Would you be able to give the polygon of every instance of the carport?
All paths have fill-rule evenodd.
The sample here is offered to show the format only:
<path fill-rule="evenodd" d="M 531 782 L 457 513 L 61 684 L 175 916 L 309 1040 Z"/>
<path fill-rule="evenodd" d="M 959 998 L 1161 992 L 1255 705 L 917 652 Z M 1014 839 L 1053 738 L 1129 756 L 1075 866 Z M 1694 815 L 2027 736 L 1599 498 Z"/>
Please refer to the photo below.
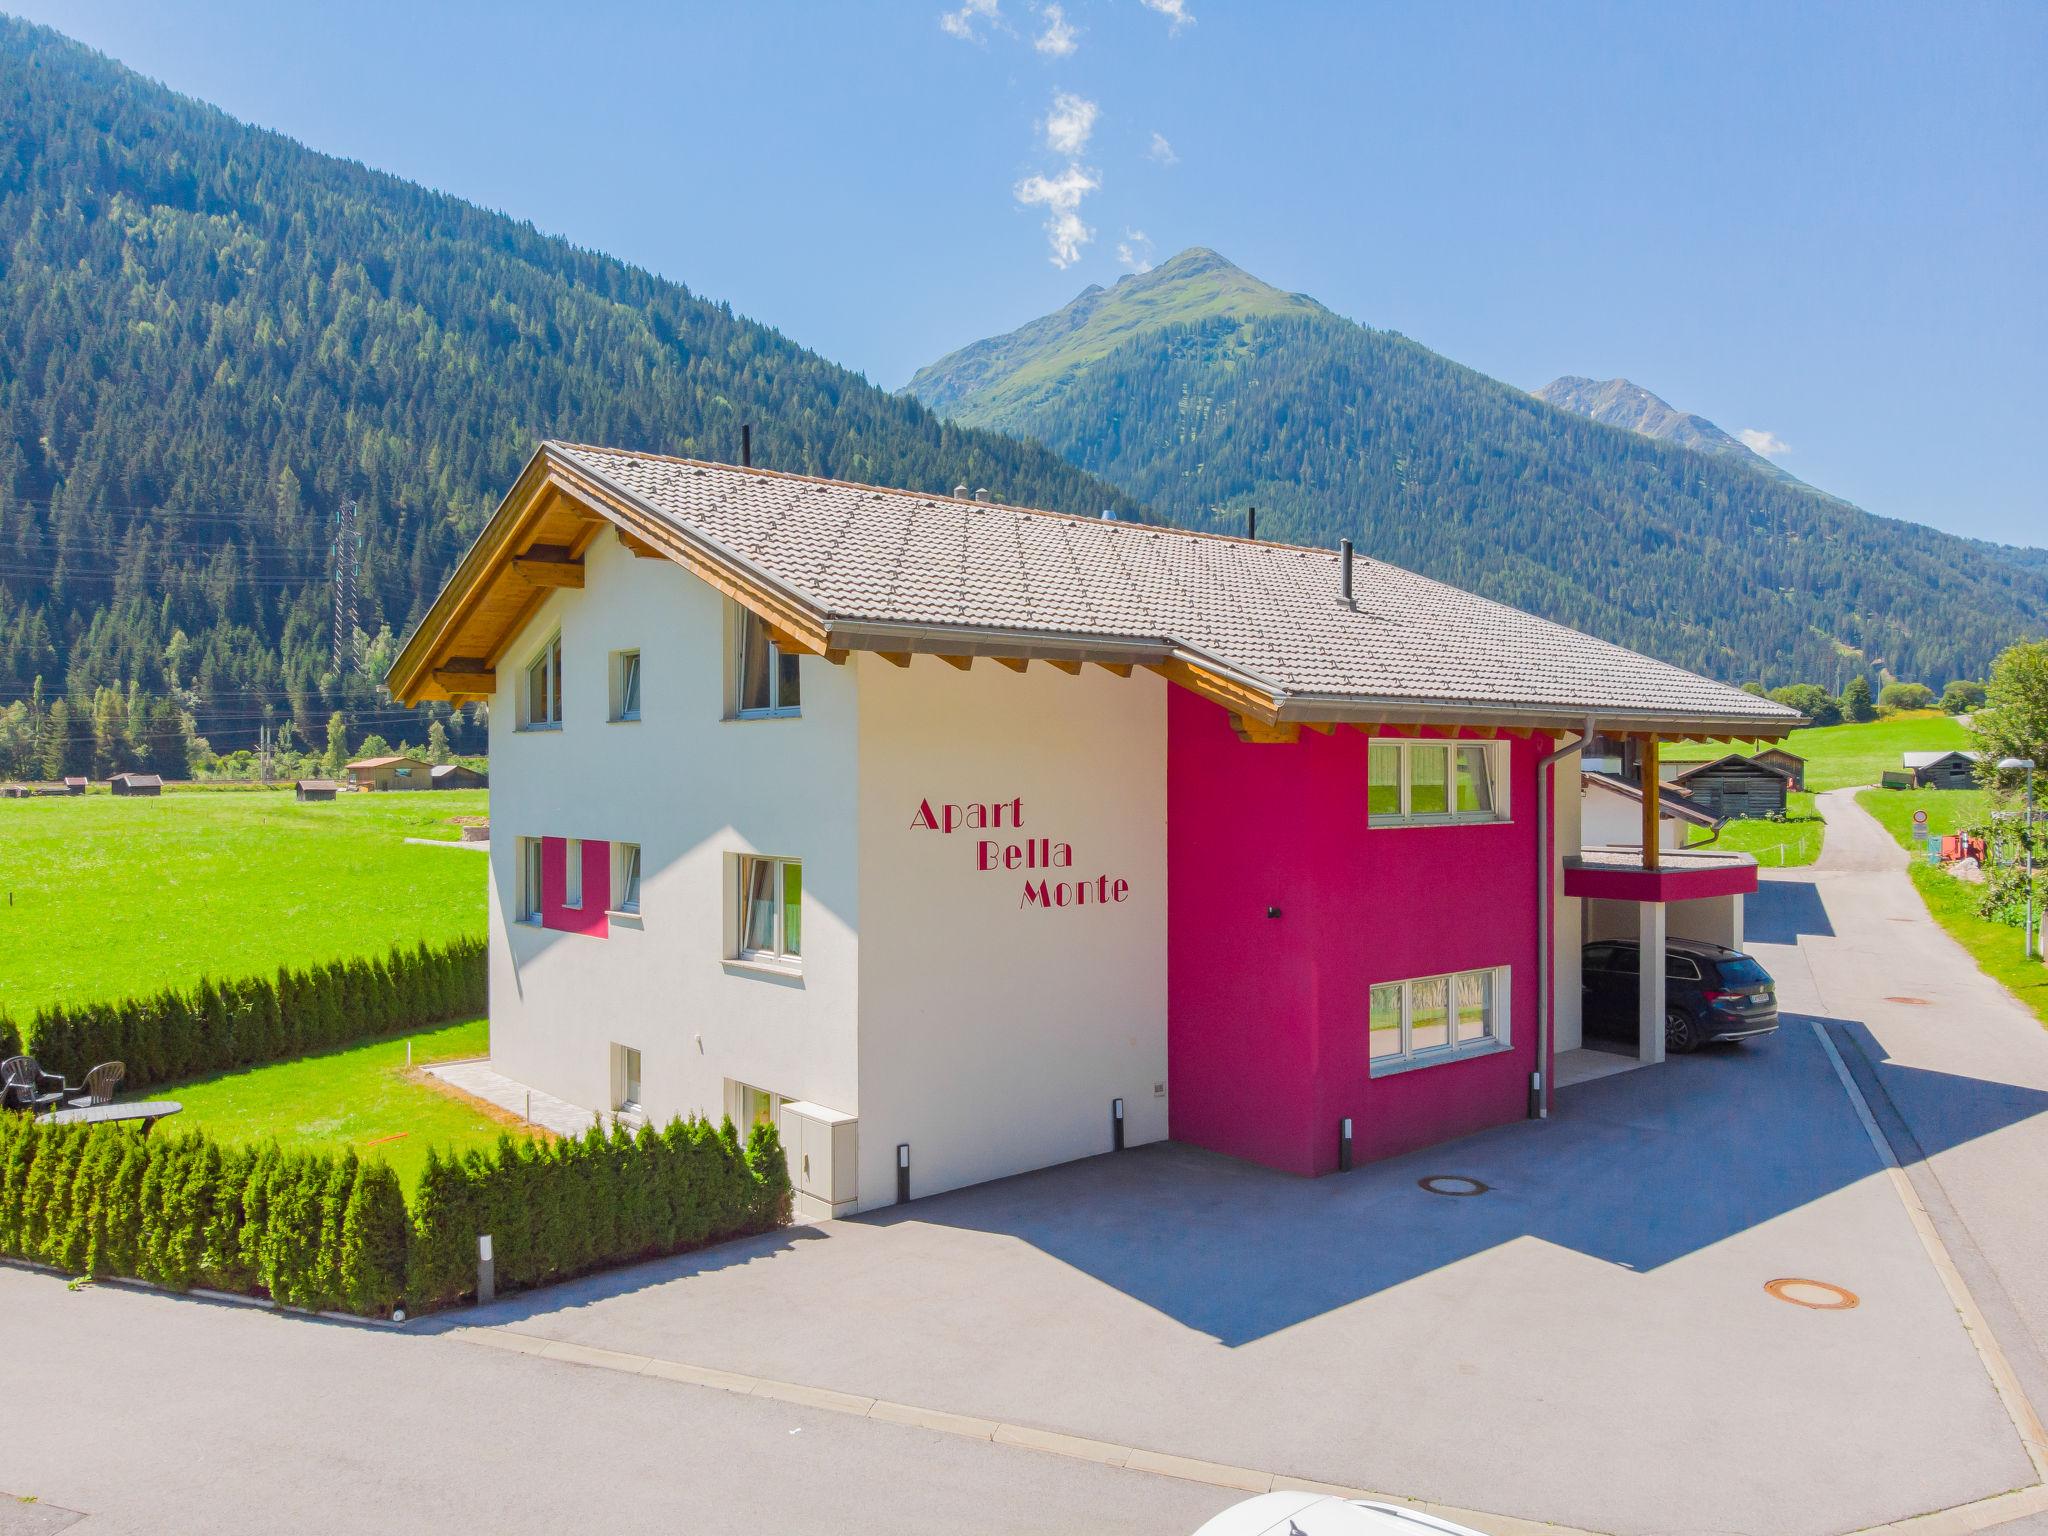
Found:
<path fill-rule="evenodd" d="M 1638 975 L 1638 1059 L 1645 1065 L 1665 1059 L 1666 967 L 1647 958 L 1663 955 L 1667 938 L 1692 938 L 1740 950 L 1743 936 L 1743 898 L 1758 888 L 1757 866 L 1751 855 L 1725 850 L 1684 851 L 1658 848 L 1653 843 L 1647 850 L 1641 845 L 1592 846 L 1564 859 L 1564 894 L 1583 900 L 1582 932 L 1585 941 L 1620 938 L 1637 940 L 1643 960 Z"/>

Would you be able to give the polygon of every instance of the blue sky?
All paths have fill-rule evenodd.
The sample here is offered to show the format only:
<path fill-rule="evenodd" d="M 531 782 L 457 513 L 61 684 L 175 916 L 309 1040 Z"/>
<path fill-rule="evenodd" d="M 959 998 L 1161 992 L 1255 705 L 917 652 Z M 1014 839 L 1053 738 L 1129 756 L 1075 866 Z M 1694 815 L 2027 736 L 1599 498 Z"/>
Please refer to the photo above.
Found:
<path fill-rule="evenodd" d="M 1563 373 L 1629 377 L 1728 429 L 1771 434 L 1787 469 L 1874 511 L 2002 541 L 2048 544 L 2038 372 L 2048 349 L 2048 5 L 1288 4 L 1266 0 L 907 0 L 894 4 L 424 3 L 306 7 L 267 0 L 0 0 L 245 119 L 496 208 L 678 279 L 893 387 L 926 360 L 1051 309 L 1137 260 L 1208 244 L 1262 277 L 1529 389 Z"/>

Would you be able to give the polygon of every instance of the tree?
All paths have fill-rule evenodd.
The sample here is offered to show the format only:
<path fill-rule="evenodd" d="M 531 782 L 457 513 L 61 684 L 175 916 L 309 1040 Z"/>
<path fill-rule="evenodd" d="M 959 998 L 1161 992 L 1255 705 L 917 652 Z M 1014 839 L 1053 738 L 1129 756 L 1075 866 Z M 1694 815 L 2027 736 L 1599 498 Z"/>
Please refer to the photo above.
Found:
<path fill-rule="evenodd" d="M 1806 683 L 1783 686 L 1772 690 L 1769 695 L 1773 701 L 1797 710 L 1816 726 L 1836 725 L 1841 722 L 1841 711 L 1837 701 L 1818 685 Z"/>
<path fill-rule="evenodd" d="M 1878 707 L 1889 710 L 1918 710 L 1932 708 L 1936 701 L 1933 691 L 1927 685 L 1918 683 L 1894 682 L 1884 686 L 1877 698 Z"/>
<path fill-rule="evenodd" d="M 2037 765 L 2037 773 L 2048 769 L 2048 639 L 2019 643 L 2005 650 L 1994 662 L 1984 705 L 1973 713 L 1971 728 L 1988 766 L 2006 758 L 2031 758 Z"/>
<path fill-rule="evenodd" d="M 1959 679 L 1948 682 L 1941 696 L 1940 706 L 1947 714 L 1956 715 L 1970 712 L 1984 703 L 1987 691 L 1983 683 Z"/>
<path fill-rule="evenodd" d="M 1840 705 L 1842 715 L 1851 721 L 1859 723 L 1867 722 L 1876 718 L 1871 689 L 1867 678 L 1859 674 L 1851 679 L 1841 696 Z"/>
<path fill-rule="evenodd" d="M 427 762 L 437 765 L 448 763 L 452 757 L 446 725 L 437 717 L 429 725 L 426 753 Z"/>
<path fill-rule="evenodd" d="M 368 757 L 388 755 L 392 750 L 390 744 L 381 734 L 373 732 L 365 736 L 359 745 L 361 756 Z"/>
<path fill-rule="evenodd" d="M 327 777 L 338 779 L 342 774 L 349 759 L 346 718 L 342 712 L 337 711 L 330 715 L 327 730 L 327 742 L 322 766 Z"/>

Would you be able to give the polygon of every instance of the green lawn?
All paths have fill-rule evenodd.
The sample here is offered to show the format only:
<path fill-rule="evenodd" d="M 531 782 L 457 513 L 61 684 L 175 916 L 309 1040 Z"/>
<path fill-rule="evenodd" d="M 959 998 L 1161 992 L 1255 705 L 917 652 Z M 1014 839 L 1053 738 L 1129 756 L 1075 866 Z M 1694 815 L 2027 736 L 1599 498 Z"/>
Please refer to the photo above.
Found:
<path fill-rule="evenodd" d="M 1878 783 L 1881 771 L 1900 769 L 1903 751 L 1971 748 L 1973 740 L 1955 718 L 1937 710 L 1905 712 L 1870 722 L 1796 730 L 1780 746 L 1807 759 L 1806 788 L 1815 791 Z M 1747 742 L 1718 742 L 1665 748 L 1665 760 L 1708 761 L 1731 752 L 1749 753 L 1753 748 Z"/>
<path fill-rule="evenodd" d="M 1976 916 L 1983 887 L 1959 880 L 1925 862 L 1924 857 L 1915 859 L 1908 872 L 1934 919 L 1969 952 L 1984 972 L 2000 982 L 2048 1026 L 2048 967 L 2023 955 L 2023 930 Z M 1989 797 L 1985 791 L 1890 791 L 1875 789 L 1860 793 L 1856 800 L 1879 820 L 1901 845 L 1919 854 L 1911 836 L 1912 815 L 1917 808 L 1927 810 L 1930 833 L 1945 834 L 1985 818 Z"/>
<path fill-rule="evenodd" d="M 1743 818 L 1726 821 L 1711 846 L 1752 854 L 1763 867 L 1790 867 L 1814 864 L 1821 851 L 1825 825 L 1815 808 L 1815 796 L 1807 791 L 1790 793 L 1785 821 Z M 1702 828 L 1691 840 L 1696 845 L 1707 840 L 1708 834 Z"/>
<path fill-rule="evenodd" d="M 415 1185 L 429 1146 L 458 1150 L 491 1145 L 505 1128 L 523 1135 L 522 1128 L 501 1122 L 406 1071 L 407 1041 L 412 1044 L 414 1066 L 488 1053 L 488 1021 L 476 1019 L 344 1048 L 298 1060 L 218 1075 L 165 1087 L 152 1096 L 175 1099 L 185 1106 L 181 1114 L 166 1123 L 166 1129 L 203 1129 L 229 1145 L 275 1138 L 281 1145 L 338 1152 L 352 1146 L 360 1155 L 388 1160 L 408 1190 Z"/>
<path fill-rule="evenodd" d="M 0 1003 L 17 1018 L 53 1001 L 116 997 L 194 982 L 203 974 L 229 978 L 385 950 L 395 943 L 440 942 L 485 932 L 486 855 L 408 845 L 405 837 L 455 838 L 450 816 L 485 812 L 487 791 L 348 794 L 331 803 L 302 805 L 288 792 L 178 793 L 146 800 L 97 795 L 0 801 Z"/>

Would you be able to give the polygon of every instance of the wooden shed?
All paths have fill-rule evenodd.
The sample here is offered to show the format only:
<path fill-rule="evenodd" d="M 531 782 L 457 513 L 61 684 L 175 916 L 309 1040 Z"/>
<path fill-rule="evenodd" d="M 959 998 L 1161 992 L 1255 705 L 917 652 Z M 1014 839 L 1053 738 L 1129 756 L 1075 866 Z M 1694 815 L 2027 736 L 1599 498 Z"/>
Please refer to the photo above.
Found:
<path fill-rule="evenodd" d="M 488 775 L 458 763 L 434 765 L 431 771 L 431 787 L 436 790 L 449 789 L 475 789 L 488 787 Z"/>
<path fill-rule="evenodd" d="M 358 790 L 375 791 L 391 791 L 426 790 L 430 788 L 430 765 L 423 760 L 409 755 L 393 754 L 352 761 L 346 765 L 349 785 Z"/>
<path fill-rule="evenodd" d="M 312 802 L 333 801 L 342 786 L 339 781 L 326 779 L 300 779 L 295 781 L 295 797 L 300 802 Z"/>
<path fill-rule="evenodd" d="M 64 793 L 68 795 L 83 795 L 87 792 L 88 780 L 85 775 L 66 775 L 62 781 Z"/>
<path fill-rule="evenodd" d="M 1983 755 L 1979 752 L 1959 749 L 1944 751 L 1915 751 L 1902 754 L 1903 767 L 1912 776 L 1913 787 L 1936 789 L 1969 789 L 1977 786 L 1976 769 Z"/>
<path fill-rule="evenodd" d="M 109 785 L 112 793 L 117 796 L 156 796 L 162 794 L 163 782 L 161 776 L 151 773 L 125 772 L 110 776 Z"/>
<path fill-rule="evenodd" d="M 1793 791 L 1803 791 L 1806 759 L 1781 747 L 1772 746 L 1751 754 L 1751 761 L 1778 768 L 1789 775 L 1789 788 Z"/>
<path fill-rule="evenodd" d="M 1728 754 L 1718 759 L 1689 766 L 1668 781 L 1686 790 L 1693 805 L 1719 818 L 1760 817 L 1785 814 L 1792 781 L 1785 769 L 1738 754 Z"/>

